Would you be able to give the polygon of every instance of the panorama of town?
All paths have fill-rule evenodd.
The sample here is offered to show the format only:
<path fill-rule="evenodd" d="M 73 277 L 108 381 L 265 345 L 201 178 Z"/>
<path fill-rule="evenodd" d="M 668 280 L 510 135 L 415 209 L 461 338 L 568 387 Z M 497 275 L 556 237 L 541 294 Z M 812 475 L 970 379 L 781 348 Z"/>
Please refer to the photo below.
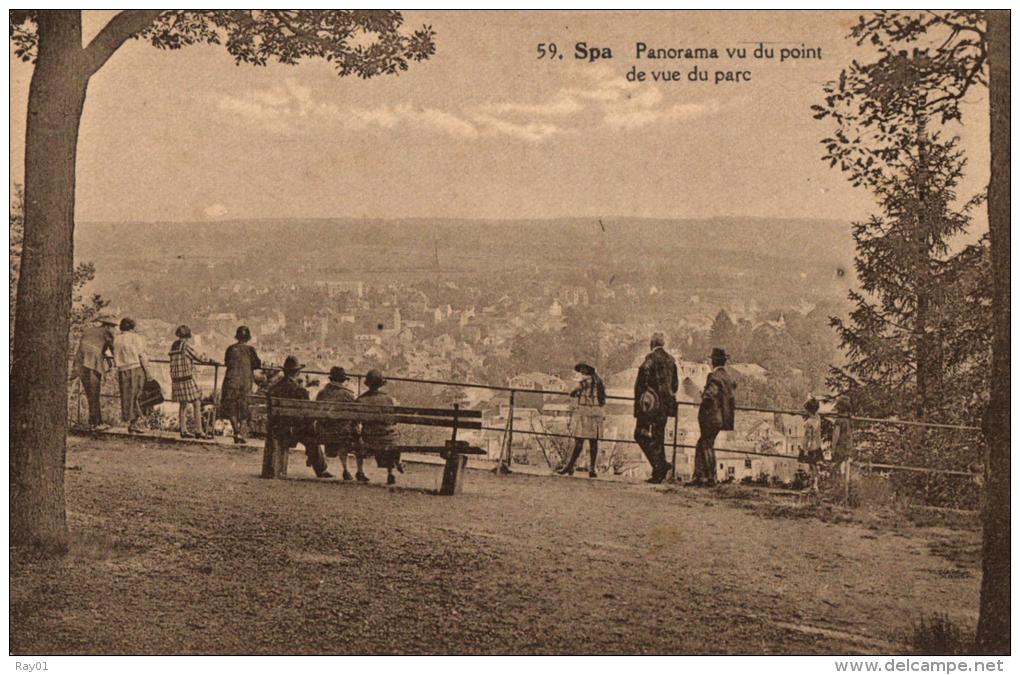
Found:
<path fill-rule="evenodd" d="M 691 477 L 698 434 L 696 406 L 710 368 L 708 356 L 713 346 L 726 345 L 741 406 L 797 411 L 809 395 L 824 396 L 826 368 L 839 356 L 828 317 L 843 313 L 835 258 L 754 268 L 753 257 L 693 251 L 676 271 L 667 252 L 658 260 L 617 260 L 610 270 L 581 262 L 562 267 L 520 252 L 497 261 L 486 250 L 457 251 L 449 235 L 423 237 L 418 247 L 402 252 L 365 245 L 352 247 L 352 259 L 388 258 L 386 264 L 335 263 L 313 255 L 290 259 L 284 269 L 249 251 L 234 259 L 207 253 L 225 246 L 194 246 L 168 261 L 87 249 L 97 267 L 95 287 L 118 316 L 133 316 L 146 342 L 157 379 L 169 390 L 167 355 L 178 323 L 192 328 L 194 350 L 220 364 L 238 326 L 248 326 L 263 364 L 279 366 L 292 354 L 306 366 L 302 377 L 314 396 L 332 365 L 362 375 L 374 368 L 385 372 L 396 400 L 404 405 L 458 405 L 483 412 L 483 430 L 464 432 L 460 437 L 485 449 L 494 462 L 508 451 L 513 464 L 555 469 L 569 456 L 574 400 L 567 395 L 577 383 L 576 362 L 593 363 L 605 382 L 608 396 L 598 469 L 620 476 L 645 477 L 651 472 L 633 438 L 633 395 L 637 368 L 648 351 L 648 336 L 661 331 L 678 363 L 680 415 L 666 430 L 667 456 L 675 451 L 677 477 Z M 721 480 L 790 485 L 797 480 L 803 415 L 746 411 L 737 416 L 736 430 L 722 433 L 717 443 Z M 198 380 L 211 414 L 224 368 L 198 367 Z M 257 224 L 223 226 L 259 241 L 265 234 Z M 117 226 L 129 242 L 157 225 Z M 346 237 L 342 226 L 321 238 L 325 251 Z M 172 429 L 176 411 L 168 408 L 156 417 Z M 230 435 L 229 422 L 216 421 L 217 433 Z M 753 450 L 764 455 L 729 454 L 724 449 Z M 72 397 L 73 416 L 84 409 L 79 397 Z M 429 430 L 408 430 L 427 437 Z"/>

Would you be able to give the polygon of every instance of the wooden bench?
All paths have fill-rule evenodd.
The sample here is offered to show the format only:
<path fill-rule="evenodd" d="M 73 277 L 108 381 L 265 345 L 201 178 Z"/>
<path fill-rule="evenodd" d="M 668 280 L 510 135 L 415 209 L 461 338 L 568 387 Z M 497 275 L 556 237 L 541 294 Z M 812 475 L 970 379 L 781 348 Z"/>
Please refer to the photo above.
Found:
<path fill-rule="evenodd" d="M 452 437 L 442 445 L 396 445 L 392 448 L 397 452 L 437 453 L 446 460 L 440 495 L 453 495 L 461 492 L 463 476 L 469 455 L 484 455 L 486 451 L 456 438 L 459 430 L 481 430 L 481 411 L 460 409 L 456 404 L 452 409 L 396 406 L 374 406 L 350 402 L 314 401 L 266 396 L 258 396 L 258 403 L 265 403 L 267 423 L 271 427 L 274 421 L 298 421 L 310 426 L 314 423 L 318 443 L 351 442 L 351 436 L 331 436 L 328 430 L 330 423 L 343 422 L 377 422 L 448 428 L 452 430 Z M 286 478 L 288 449 L 277 447 L 271 434 L 267 434 L 262 469 L 262 478 Z"/>

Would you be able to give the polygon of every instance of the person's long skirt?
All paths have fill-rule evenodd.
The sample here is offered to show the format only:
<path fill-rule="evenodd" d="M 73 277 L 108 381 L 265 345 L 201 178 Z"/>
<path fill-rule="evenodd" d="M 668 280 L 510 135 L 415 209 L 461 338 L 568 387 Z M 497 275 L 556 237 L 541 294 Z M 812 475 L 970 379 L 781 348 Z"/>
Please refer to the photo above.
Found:
<path fill-rule="evenodd" d="M 121 401 L 122 418 L 123 422 L 132 422 L 141 416 L 141 410 L 138 400 L 145 382 L 144 370 L 139 367 L 118 371 L 118 377 Z"/>
<path fill-rule="evenodd" d="M 225 419 L 229 419 L 236 416 L 240 421 L 246 421 L 251 419 L 251 414 L 249 404 L 250 387 L 245 388 L 244 383 L 239 385 L 235 384 L 229 385 L 225 383 L 222 392 L 220 405 L 218 411 L 219 417 Z"/>

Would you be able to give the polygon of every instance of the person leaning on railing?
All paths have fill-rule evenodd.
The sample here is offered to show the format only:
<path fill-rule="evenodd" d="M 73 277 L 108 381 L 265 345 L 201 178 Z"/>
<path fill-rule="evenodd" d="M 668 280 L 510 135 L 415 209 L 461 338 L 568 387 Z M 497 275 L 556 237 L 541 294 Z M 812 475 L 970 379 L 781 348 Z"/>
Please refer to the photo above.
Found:
<path fill-rule="evenodd" d="M 665 430 L 668 417 L 676 414 L 676 394 L 679 384 L 676 359 L 665 351 L 665 335 L 657 332 L 652 335 L 650 341 L 650 352 L 639 367 L 634 389 L 634 416 L 636 420 L 634 437 L 652 468 L 652 474 L 647 483 L 662 483 L 673 466 L 665 459 Z"/>
<path fill-rule="evenodd" d="M 101 402 L 102 379 L 105 373 L 110 370 L 112 359 L 112 351 L 114 338 L 112 328 L 118 324 L 116 318 L 109 314 L 102 314 L 95 318 L 95 324 L 85 328 L 82 333 L 75 359 L 75 372 L 85 393 L 89 411 L 88 427 L 95 431 L 102 431 L 110 428 L 102 421 Z"/>
<path fill-rule="evenodd" d="M 821 420 L 819 415 L 820 403 L 812 396 L 804 405 L 805 417 L 803 442 L 798 461 L 809 466 L 812 492 L 819 493 L 819 470 L 818 465 L 823 459 L 821 432 Z"/>
<path fill-rule="evenodd" d="M 561 475 L 573 475 L 575 465 L 582 452 L 584 440 L 588 440 L 590 448 L 590 458 L 589 477 L 597 478 L 598 439 L 602 436 L 604 414 L 603 410 L 606 400 L 605 386 L 593 366 L 586 363 L 575 364 L 575 371 L 582 374 L 583 378 L 579 385 L 569 395 L 577 400 L 574 412 L 572 434 L 575 439 L 573 453 L 565 466 L 557 472 Z"/>
<path fill-rule="evenodd" d="M 255 349 L 249 343 L 252 334 L 248 327 L 242 325 L 237 328 L 235 335 L 237 342 L 226 349 L 224 360 L 226 370 L 223 382 L 219 415 L 230 420 L 233 431 L 234 444 L 246 444 L 246 426 L 251 417 L 249 406 L 249 399 L 255 380 L 255 370 L 262 370 L 262 363 Z"/>
<path fill-rule="evenodd" d="M 212 360 L 195 353 L 188 341 L 193 336 L 189 326 L 181 324 L 175 331 L 175 335 L 178 339 L 172 344 L 169 354 L 172 389 L 172 401 L 179 403 L 179 431 L 181 438 L 195 438 L 210 439 L 214 437 L 205 431 L 203 417 L 201 413 L 202 395 L 195 378 L 194 363 L 213 364 Z M 195 420 L 196 434 L 189 433 L 187 426 L 187 408 L 190 404 L 192 408 Z"/>
<path fill-rule="evenodd" d="M 839 395 L 834 402 L 836 417 L 833 423 L 831 446 L 833 462 L 839 466 L 839 473 L 846 478 L 846 474 L 849 469 L 848 461 L 851 455 L 853 444 L 852 422 L 851 418 L 852 414 L 851 401 L 847 395 Z"/>
<path fill-rule="evenodd" d="M 146 339 L 135 331 L 136 324 L 133 319 L 125 317 L 120 320 L 120 333 L 114 337 L 113 350 L 114 360 L 117 368 L 121 400 L 122 420 L 126 422 L 130 433 L 141 433 L 144 419 L 139 399 L 146 381 L 151 379 L 146 356 Z"/>
<path fill-rule="evenodd" d="M 720 431 L 734 431 L 736 406 L 735 397 L 736 383 L 725 368 L 728 357 L 724 348 L 712 348 L 710 359 L 712 369 L 707 377 L 698 411 L 699 433 L 695 454 L 695 470 L 691 486 L 714 486 L 717 481 L 717 468 L 714 444 Z"/>

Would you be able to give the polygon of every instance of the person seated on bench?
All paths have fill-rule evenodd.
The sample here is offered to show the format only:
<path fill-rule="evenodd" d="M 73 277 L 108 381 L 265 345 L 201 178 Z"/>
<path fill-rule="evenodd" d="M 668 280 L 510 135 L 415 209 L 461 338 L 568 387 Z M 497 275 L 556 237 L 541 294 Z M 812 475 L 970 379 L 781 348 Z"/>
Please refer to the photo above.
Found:
<path fill-rule="evenodd" d="M 364 455 L 360 447 L 356 422 L 350 421 L 334 421 L 321 426 L 321 431 L 331 439 L 325 445 L 325 457 L 340 457 L 343 468 L 342 479 L 348 481 L 353 479 L 348 469 L 347 459 L 349 453 L 354 453 L 356 464 L 356 479 L 360 482 L 369 482 L 363 471 Z M 344 385 L 349 379 L 344 368 L 335 366 L 330 369 L 329 380 L 316 397 L 316 401 L 330 401 L 352 403 L 356 400 L 354 392 Z"/>
<path fill-rule="evenodd" d="M 393 470 L 399 468 L 401 454 L 392 447 L 398 443 L 399 435 L 395 423 L 390 421 L 362 422 L 361 439 L 366 453 L 374 453 L 378 467 L 387 469 L 387 485 L 395 485 L 396 479 Z M 365 376 L 366 391 L 357 398 L 358 403 L 374 406 L 397 406 L 395 399 L 380 389 L 387 383 L 380 370 L 372 369 Z"/>
<path fill-rule="evenodd" d="M 284 450 L 293 447 L 299 442 L 304 446 L 308 466 L 312 467 L 318 478 L 333 478 L 332 474 L 328 473 L 326 463 L 318 443 L 314 428 L 310 428 L 305 421 L 296 419 L 278 418 L 272 421 L 268 433 Z M 270 387 L 267 392 L 268 396 L 277 398 L 309 400 L 309 393 L 297 380 L 299 373 L 304 367 L 294 355 L 286 357 L 283 367 L 283 377 Z"/>

